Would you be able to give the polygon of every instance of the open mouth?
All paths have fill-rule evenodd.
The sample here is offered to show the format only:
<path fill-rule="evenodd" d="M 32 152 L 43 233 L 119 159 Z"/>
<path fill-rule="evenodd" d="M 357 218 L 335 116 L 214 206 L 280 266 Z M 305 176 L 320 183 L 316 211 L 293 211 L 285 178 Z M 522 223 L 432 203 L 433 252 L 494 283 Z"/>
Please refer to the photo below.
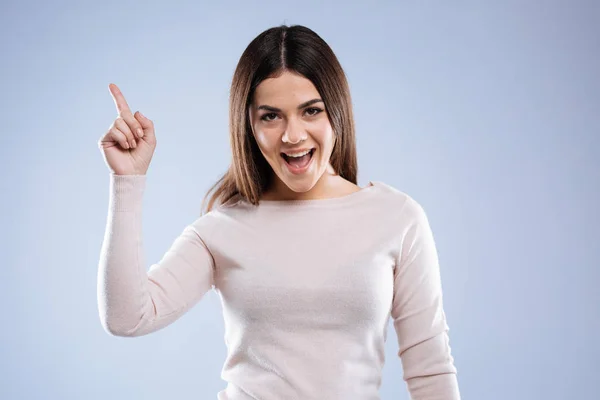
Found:
<path fill-rule="evenodd" d="M 310 162 L 315 151 L 315 148 L 312 148 L 308 153 L 300 157 L 291 157 L 281 152 L 282 159 L 283 158 L 289 166 L 295 169 L 301 169 L 307 167 Z"/>

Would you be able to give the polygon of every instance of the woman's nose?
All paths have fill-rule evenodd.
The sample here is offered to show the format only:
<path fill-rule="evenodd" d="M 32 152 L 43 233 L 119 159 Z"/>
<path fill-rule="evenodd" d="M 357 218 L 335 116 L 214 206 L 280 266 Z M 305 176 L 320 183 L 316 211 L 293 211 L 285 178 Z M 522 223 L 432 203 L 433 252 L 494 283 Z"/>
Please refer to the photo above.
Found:
<path fill-rule="evenodd" d="M 286 129 L 282 137 L 282 141 L 286 143 L 296 144 L 306 139 L 306 134 L 301 128 L 301 127 L 291 121 L 287 125 Z"/>

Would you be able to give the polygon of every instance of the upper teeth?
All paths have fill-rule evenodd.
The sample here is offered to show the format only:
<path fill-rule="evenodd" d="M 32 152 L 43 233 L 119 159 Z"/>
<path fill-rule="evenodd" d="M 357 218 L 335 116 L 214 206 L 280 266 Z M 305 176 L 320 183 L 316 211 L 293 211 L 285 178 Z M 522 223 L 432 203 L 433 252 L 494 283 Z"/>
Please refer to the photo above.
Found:
<path fill-rule="evenodd" d="M 312 150 L 306 150 L 306 151 L 299 153 L 284 153 L 289 157 L 301 157 L 309 153 Z"/>

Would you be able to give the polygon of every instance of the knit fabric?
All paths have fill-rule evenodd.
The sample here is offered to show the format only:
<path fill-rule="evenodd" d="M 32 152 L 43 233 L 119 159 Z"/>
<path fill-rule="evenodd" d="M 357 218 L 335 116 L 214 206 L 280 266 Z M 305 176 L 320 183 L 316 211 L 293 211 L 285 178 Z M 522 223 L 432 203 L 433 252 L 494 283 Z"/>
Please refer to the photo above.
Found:
<path fill-rule="evenodd" d="M 142 205 L 146 175 L 111 175 L 108 218 L 98 271 L 98 305 L 103 328 L 114 336 L 140 336 L 154 332 L 171 324 L 198 303 L 209 290 L 214 289 L 221 299 L 225 328 L 225 343 L 228 349 L 221 375 L 228 386 L 216 395 L 218 400 L 378 400 L 388 323 L 391 317 L 397 338 L 404 379 L 412 400 L 460 400 L 455 367 L 449 344 L 447 323 L 443 308 L 441 278 L 434 238 L 423 208 L 410 196 L 382 182 L 371 182 L 359 191 L 338 198 L 288 201 L 262 201 L 257 206 L 237 197 L 199 217 L 184 228 L 158 262 L 148 266 L 144 258 L 142 235 Z"/>

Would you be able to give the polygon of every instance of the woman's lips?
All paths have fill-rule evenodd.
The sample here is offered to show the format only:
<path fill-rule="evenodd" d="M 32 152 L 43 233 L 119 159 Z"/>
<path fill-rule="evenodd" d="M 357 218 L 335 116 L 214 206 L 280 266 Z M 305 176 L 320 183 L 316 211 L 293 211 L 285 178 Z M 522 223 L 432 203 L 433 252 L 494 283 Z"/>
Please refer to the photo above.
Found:
<path fill-rule="evenodd" d="M 282 152 L 281 157 L 283 159 L 286 166 L 291 173 L 297 175 L 306 172 L 311 165 L 313 160 L 315 151 L 316 151 L 314 147 L 309 153 L 310 159 L 306 164 L 306 165 L 299 167 L 291 164 L 287 162 L 287 158 Z"/>

